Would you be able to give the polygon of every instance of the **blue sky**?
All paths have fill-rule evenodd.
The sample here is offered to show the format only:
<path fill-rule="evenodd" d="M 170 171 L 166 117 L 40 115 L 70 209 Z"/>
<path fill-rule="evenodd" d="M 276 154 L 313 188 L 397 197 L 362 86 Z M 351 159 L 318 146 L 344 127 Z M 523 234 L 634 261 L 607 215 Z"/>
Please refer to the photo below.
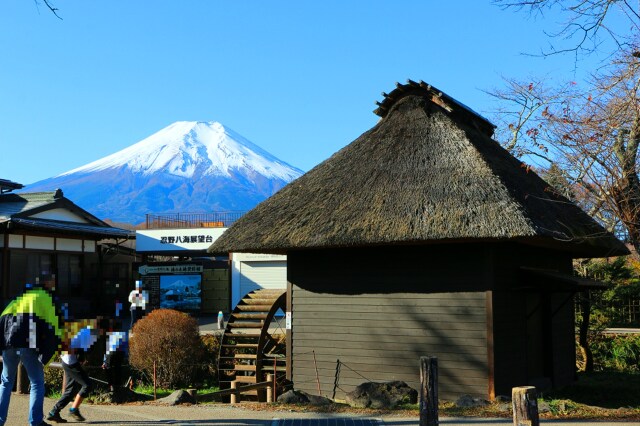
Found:
<path fill-rule="evenodd" d="M 482 91 L 501 86 L 501 76 L 525 78 L 530 75 L 579 80 L 593 67 L 594 58 L 579 63 L 577 72 L 572 55 L 541 58 L 521 54 L 538 52 L 550 44 L 543 32 L 557 29 L 558 16 L 550 12 L 545 19 L 529 19 L 526 14 L 503 10 L 486 0 L 350 0 L 297 1 L 239 0 L 150 0 L 124 1 L 53 0 L 62 21 L 32 0 L 6 0 L 0 18 L 0 177 L 27 184 L 63 173 L 131 145 L 176 121 L 219 121 L 287 163 L 307 171 L 372 127 L 378 120 L 372 112 L 383 91 L 388 92 L 408 78 L 429 83 L 488 117 L 494 101 Z"/>

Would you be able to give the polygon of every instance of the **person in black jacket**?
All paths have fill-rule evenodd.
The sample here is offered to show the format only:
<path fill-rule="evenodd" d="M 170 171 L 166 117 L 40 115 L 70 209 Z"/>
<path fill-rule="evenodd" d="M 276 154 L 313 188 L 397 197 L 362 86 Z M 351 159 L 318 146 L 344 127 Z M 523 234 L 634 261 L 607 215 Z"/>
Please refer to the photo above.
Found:
<path fill-rule="evenodd" d="M 110 392 L 114 393 L 121 387 L 121 380 L 122 366 L 125 362 L 128 342 L 128 337 L 126 331 L 121 330 L 122 326 L 120 320 L 116 318 L 107 332 L 106 348 L 102 367 L 105 371 Z"/>
<path fill-rule="evenodd" d="M 69 416 L 76 421 L 86 421 L 79 409 L 82 402 L 89 394 L 93 387 L 93 382 L 82 366 L 85 362 L 84 357 L 84 351 L 88 351 L 97 340 L 100 333 L 99 323 L 100 318 L 76 321 L 67 323 L 67 329 L 69 341 L 67 350 L 62 352 L 61 359 L 66 381 L 62 394 L 49 413 L 46 419 L 59 423 L 67 423 L 65 419 L 60 416 L 60 411 L 72 402 L 69 412 Z"/>
<path fill-rule="evenodd" d="M 48 425 L 43 419 L 43 407 L 45 387 L 44 380 L 44 365 L 49 363 L 61 347 L 63 334 L 61 319 L 58 315 L 50 292 L 53 286 L 52 281 L 47 289 L 27 284 L 27 291 L 9 303 L 0 316 L 0 349 L 2 350 L 3 364 L 0 388 L 0 425 L 4 425 L 7 421 L 8 410 L 19 361 L 25 367 L 31 384 L 29 424 L 33 426 L 41 426 Z"/>

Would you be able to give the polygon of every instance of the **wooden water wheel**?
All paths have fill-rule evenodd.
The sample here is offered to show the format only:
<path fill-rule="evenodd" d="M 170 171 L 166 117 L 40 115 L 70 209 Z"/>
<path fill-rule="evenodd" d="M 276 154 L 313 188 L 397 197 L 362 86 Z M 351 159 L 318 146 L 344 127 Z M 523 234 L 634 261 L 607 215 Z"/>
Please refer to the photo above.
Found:
<path fill-rule="evenodd" d="M 286 308 L 286 290 L 260 289 L 248 293 L 238 304 L 231 313 L 222 338 L 218 362 L 218 374 L 221 390 L 229 388 L 234 380 L 239 389 L 243 384 L 253 384 L 265 382 L 267 373 L 274 373 L 277 381 L 283 381 L 286 375 L 286 355 L 285 326 L 282 314 Z M 243 392 L 243 400 L 251 399 L 259 401 L 266 401 L 266 395 L 264 390 L 254 391 Z M 281 315 L 276 315 L 279 310 Z"/>

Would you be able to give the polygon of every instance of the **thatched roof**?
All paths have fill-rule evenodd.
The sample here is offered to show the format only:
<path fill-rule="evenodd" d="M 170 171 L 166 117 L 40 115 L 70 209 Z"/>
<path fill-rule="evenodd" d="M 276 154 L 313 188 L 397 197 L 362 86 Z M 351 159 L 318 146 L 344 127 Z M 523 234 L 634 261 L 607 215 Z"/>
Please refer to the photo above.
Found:
<path fill-rule="evenodd" d="M 285 253 L 291 250 L 479 241 L 516 241 L 572 252 L 577 257 L 602 257 L 629 253 L 626 247 L 574 204 L 550 191 L 550 186 L 490 138 L 494 127 L 467 107 L 424 83 L 408 82 L 387 95 L 376 112 L 383 117 L 378 124 L 331 157 L 260 204 L 232 225 L 208 250 L 215 253 L 241 252 Z"/>

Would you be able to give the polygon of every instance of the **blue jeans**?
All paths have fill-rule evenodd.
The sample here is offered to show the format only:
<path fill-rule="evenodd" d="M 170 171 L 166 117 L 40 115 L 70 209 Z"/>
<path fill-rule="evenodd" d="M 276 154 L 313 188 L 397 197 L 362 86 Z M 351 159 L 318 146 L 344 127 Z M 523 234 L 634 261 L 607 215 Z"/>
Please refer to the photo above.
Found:
<path fill-rule="evenodd" d="M 18 364 L 21 361 L 27 372 L 31 384 L 30 397 L 30 406 L 29 425 L 36 426 L 43 422 L 43 408 L 45 388 L 44 381 L 44 367 L 40 360 L 38 350 L 27 348 L 11 348 L 6 349 L 2 352 L 3 364 L 0 387 L 0 425 L 4 425 L 7 420 L 8 411 L 11 394 L 16 376 Z"/>

